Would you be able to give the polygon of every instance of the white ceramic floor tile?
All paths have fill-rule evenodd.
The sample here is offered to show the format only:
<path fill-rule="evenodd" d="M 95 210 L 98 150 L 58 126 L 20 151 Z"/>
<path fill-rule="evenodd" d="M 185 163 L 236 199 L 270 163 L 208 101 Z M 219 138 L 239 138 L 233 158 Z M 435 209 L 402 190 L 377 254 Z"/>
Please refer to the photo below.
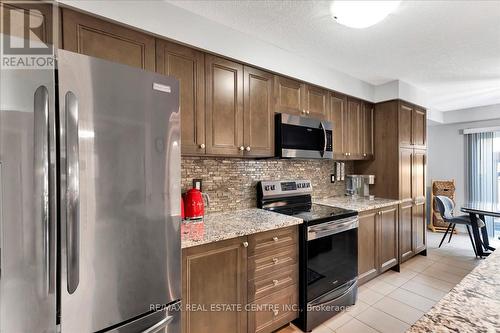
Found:
<path fill-rule="evenodd" d="M 428 298 L 437 302 L 438 301 L 448 293 L 446 292 L 441 290 L 418 282 L 416 281 L 410 280 L 410 281 L 402 285 L 401 288 L 405 289 L 421 296 Z"/>
<path fill-rule="evenodd" d="M 445 292 L 448 292 L 457 284 L 449 282 L 437 279 L 428 275 L 420 274 L 410 280 L 410 281 L 414 281 L 427 285 Z"/>
<path fill-rule="evenodd" d="M 378 280 L 368 286 L 368 288 L 372 290 L 381 294 L 386 295 L 398 288 L 397 287 L 382 280 Z"/>
<path fill-rule="evenodd" d="M 397 287 L 399 287 L 417 275 L 418 273 L 414 271 L 410 270 L 406 270 L 402 269 L 401 272 L 389 271 L 385 272 L 382 276 L 384 278 L 381 280 Z"/>
<path fill-rule="evenodd" d="M 396 300 L 413 307 L 419 310 L 424 312 L 428 312 L 436 302 L 427 298 L 413 293 L 404 289 L 400 288 L 392 292 L 388 296 Z"/>
<path fill-rule="evenodd" d="M 342 326 L 335 331 L 337 333 L 377 333 L 377 331 L 367 325 L 356 319 L 353 319 L 346 324 Z"/>
<path fill-rule="evenodd" d="M 447 272 L 445 268 L 441 267 L 434 267 L 432 266 L 428 268 L 421 272 L 421 274 L 427 275 L 438 279 L 452 283 L 458 284 L 463 278 L 465 276 L 459 275 L 448 271 Z"/>
<path fill-rule="evenodd" d="M 370 305 L 366 303 L 359 299 L 358 298 L 355 305 L 349 307 L 346 311 L 350 316 L 354 317 L 361 313 L 363 311 L 370 307 Z"/>
<path fill-rule="evenodd" d="M 406 323 L 411 325 L 424 315 L 424 312 L 396 300 L 390 297 L 384 297 L 383 299 L 373 305 L 373 307 L 378 309 Z"/>
<path fill-rule="evenodd" d="M 329 328 L 334 331 L 354 318 L 350 314 L 346 312 L 345 312 L 335 315 L 334 317 L 323 323 L 323 325 Z"/>
<path fill-rule="evenodd" d="M 330 333 L 334 332 L 334 331 L 327 327 L 323 325 L 321 325 L 312 330 L 312 333 Z"/>
<path fill-rule="evenodd" d="M 384 312 L 373 307 L 371 307 L 356 317 L 356 319 L 375 329 L 380 332 L 385 333 L 403 333 L 411 326 L 406 323 Z"/>
<path fill-rule="evenodd" d="M 375 303 L 384 297 L 384 295 L 374 291 L 370 289 L 364 289 L 358 292 L 358 299 L 370 305 L 374 304 Z"/>

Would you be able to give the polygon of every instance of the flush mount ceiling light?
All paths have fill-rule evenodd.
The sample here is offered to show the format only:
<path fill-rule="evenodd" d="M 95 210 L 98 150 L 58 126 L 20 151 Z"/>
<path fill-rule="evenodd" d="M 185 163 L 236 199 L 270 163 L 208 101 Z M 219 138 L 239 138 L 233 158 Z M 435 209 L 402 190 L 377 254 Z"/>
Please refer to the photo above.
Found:
<path fill-rule="evenodd" d="M 401 1 L 378 1 L 336 0 L 331 5 L 330 10 L 333 17 L 338 23 L 352 28 L 356 28 L 360 29 L 369 27 L 381 21 L 398 8 Z"/>

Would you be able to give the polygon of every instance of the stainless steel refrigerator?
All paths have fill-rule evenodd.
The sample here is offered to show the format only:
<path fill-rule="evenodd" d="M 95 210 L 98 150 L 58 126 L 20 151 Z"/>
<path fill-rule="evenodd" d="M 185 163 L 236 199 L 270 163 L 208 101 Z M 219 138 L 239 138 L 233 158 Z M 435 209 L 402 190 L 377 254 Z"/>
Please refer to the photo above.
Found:
<path fill-rule="evenodd" d="M 0 72 L 0 250 L 0 329 L 2 333 L 33 333 L 44 332 L 81 333 L 92 332 L 180 332 L 180 312 L 177 308 L 181 294 L 180 233 L 180 127 L 178 82 L 173 78 L 110 62 L 65 51 L 57 51 L 57 69 L 5 69 Z"/>

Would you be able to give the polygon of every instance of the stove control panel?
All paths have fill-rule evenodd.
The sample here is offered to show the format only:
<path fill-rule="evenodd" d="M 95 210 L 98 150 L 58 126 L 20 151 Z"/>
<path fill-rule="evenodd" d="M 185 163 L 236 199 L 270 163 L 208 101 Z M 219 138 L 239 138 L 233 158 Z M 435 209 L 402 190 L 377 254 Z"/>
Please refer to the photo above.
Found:
<path fill-rule="evenodd" d="M 274 197 L 299 195 L 310 194 L 312 193 L 312 186 L 311 181 L 307 180 L 294 180 L 288 181 L 263 181 L 259 182 L 258 186 L 263 198 Z"/>

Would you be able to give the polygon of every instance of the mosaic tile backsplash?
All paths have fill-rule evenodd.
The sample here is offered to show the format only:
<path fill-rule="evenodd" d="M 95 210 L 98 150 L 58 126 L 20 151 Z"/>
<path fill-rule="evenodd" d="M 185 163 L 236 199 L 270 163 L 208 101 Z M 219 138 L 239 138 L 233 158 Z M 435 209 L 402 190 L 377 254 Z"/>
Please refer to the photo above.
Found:
<path fill-rule="evenodd" d="M 330 183 L 330 176 L 333 172 L 334 162 L 330 160 L 284 160 L 275 159 L 257 160 L 199 157 L 183 157 L 181 162 L 182 186 L 183 193 L 192 187 L 192 179 L 202 179 L 203 192 L 207 193 L 210 197 L 210 206 L 205 209 L 209 212 L 217 212 L 256 207 L 256 185 L 259 180 L 290 179 L 311 179 L 313 187 L 313 198 L 322 198 L 344 194 L 345 186 L 343 182 Z M 353 173 L 353 162 L 345 162 L 345 174 Z"/>

